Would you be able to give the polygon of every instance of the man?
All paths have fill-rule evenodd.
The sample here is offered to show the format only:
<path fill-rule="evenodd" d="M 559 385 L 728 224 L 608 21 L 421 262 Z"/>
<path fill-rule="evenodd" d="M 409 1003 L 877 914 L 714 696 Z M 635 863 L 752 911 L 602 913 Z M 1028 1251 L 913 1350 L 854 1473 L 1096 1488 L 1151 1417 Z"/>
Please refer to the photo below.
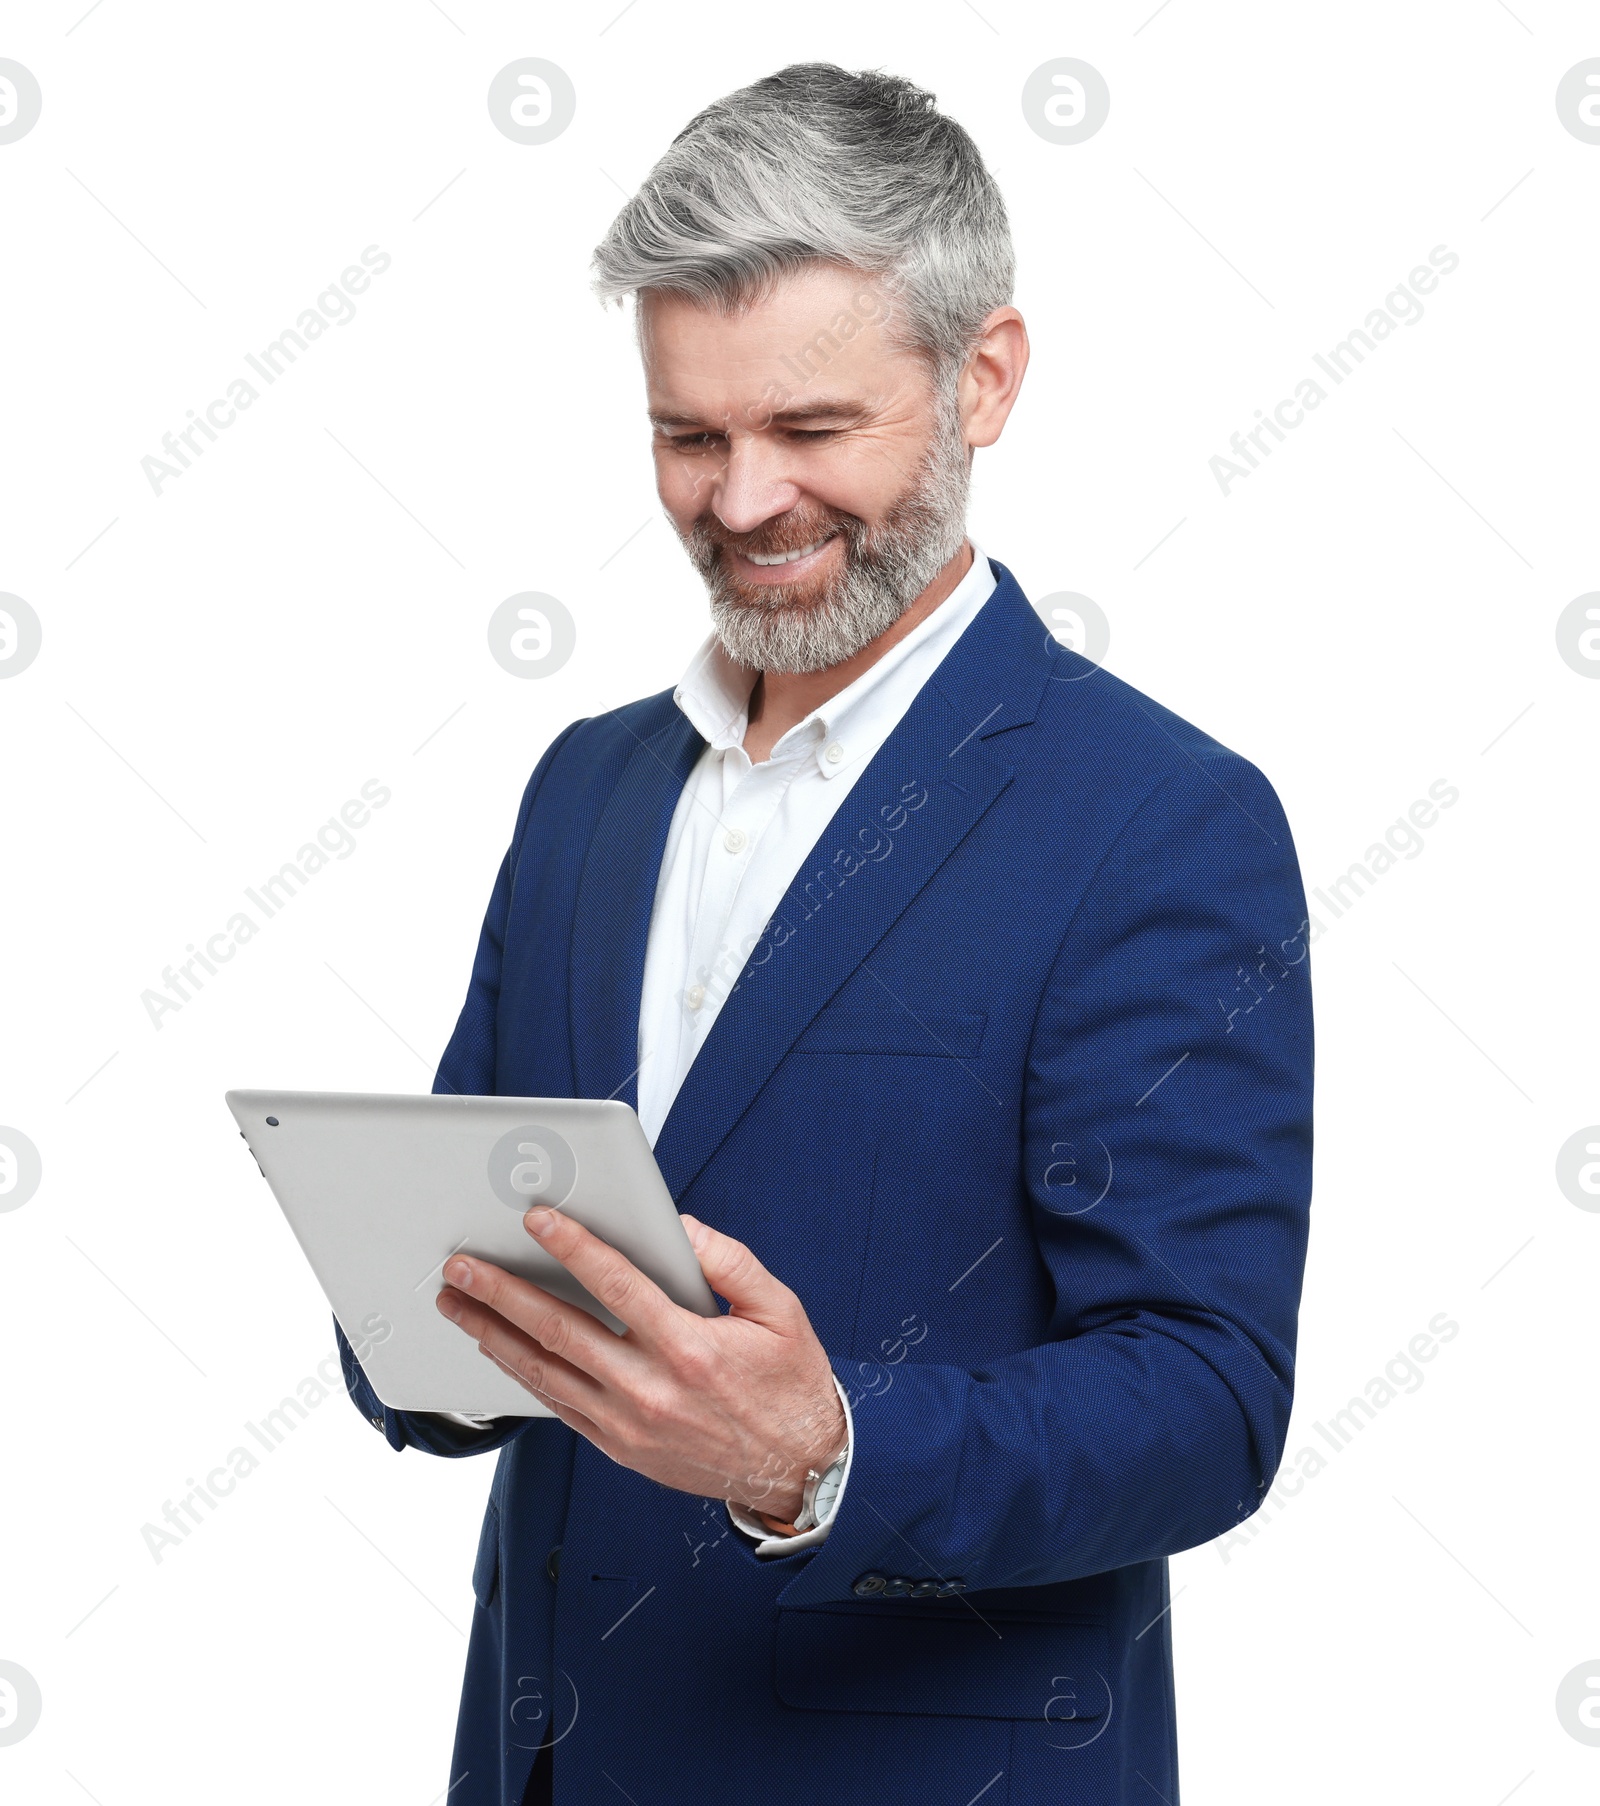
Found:
<path fill-rule="evenodd" d="M 598 248 L 601 294 L 635 293 L 660 498 L 709 592 L 714 630 L 677 688 L 567 727 L 532 773 L 490 901 L 466 1002 L 434 1089 L 483 1094 L 619 1097 L 636 1106 L 725 1315 L 699 1319 L 562 1212 L 529 1212 L 528 1229 L 626 1324 L 626 1336 L 479 1259 L 450 1261 L 438 1306 L 556 1415 L 485 1422 L 386 1410 L 344 1345 L 351 1394 L 391 1443 L 454 1456 L 501 1448 L 473 1578 L 476 1605 L 449 1796 L 453 1806 L 611 1800 L 861 1806 L 893 1800 L 1178 1801 L 1166 1556 L 1226 1532 L 1258 1505 L 1283 1453 L 1310 1193 L 1312 1047 L 1305 905 L 1284 812 L 1256 767 L 1049 637 L 1011 573 L 965 535 L 971 450 L 998 440 L 1028 364 L 1003 203 L 968 136 L 905 81 L 803 64 L 736 92 L 690 122 Z"/>

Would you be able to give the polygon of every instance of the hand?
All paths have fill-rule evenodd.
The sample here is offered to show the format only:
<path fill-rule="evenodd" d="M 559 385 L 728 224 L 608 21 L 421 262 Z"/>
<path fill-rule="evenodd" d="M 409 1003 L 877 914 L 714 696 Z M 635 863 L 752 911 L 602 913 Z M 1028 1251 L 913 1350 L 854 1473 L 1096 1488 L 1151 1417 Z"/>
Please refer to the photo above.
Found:
<path fill-rule="evenodd" d="M 437 1308 L 479 1342 L 480 1349 L 613 1460 L 676 1490 L 727 1499 L 788 1525 L 801 1508 L 806 1469 L 823 1466 L 845 1445 L 847 1425 L 828 1359 L 796 1294 L 767 1270 L 747 1246 L 683 1214 L 707 1282 L 729 1302 L 729 1312 L 708 1319 L 679 1306 L 625 1257 L 563 1212 L 538 1206 L 523 1219 L 528 1232 L 627 1328 L 620 1336 L 589 1313 L 485 1260 L 459 1255 L 447 1261 Z"/>

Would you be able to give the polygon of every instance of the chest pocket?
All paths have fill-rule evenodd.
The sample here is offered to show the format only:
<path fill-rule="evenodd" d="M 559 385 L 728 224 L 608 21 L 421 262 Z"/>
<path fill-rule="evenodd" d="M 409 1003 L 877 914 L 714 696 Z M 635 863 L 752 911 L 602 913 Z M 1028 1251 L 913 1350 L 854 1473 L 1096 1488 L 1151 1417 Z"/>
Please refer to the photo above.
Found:
<path fill-rule="evenodd" d="M 925 1057 L 974 1058 L 979 1052 L 986 1026 L 987 1015 L 923 1011 L 902 1007 L 885 999 L 885 1006 L 839 1006 L 823 1009 L 794 1044 L 794 1053 L 813 1054 L 857 1053 Z"/>

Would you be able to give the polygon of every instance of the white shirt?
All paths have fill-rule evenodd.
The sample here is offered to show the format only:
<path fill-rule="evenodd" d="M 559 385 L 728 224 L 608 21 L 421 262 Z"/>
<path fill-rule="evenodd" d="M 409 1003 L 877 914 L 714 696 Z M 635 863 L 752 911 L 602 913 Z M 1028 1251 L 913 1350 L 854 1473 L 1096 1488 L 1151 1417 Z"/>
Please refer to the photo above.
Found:
<path fill-rule="evenodd" d="M 996 587 L 987 557 L 973 541 L 973 562 L 950 596 L 866 671 L 779 738 L 766 762 L 754 765 L 742 746 L 755 674 L 730 660 L 714 633 L 703 643 L 674 693 L 675 702 L 707 743 L 680 796 L 668 833 L 648 932 L 639 1021 L 638 1114 L 653 1147 L 675 1096 L 740 972 L 805 857 L 934 671 Z M 828 1517 L 812 1529 L 794 1536 L 771 1535 L 758 1520 L 729 1503 L 731 1520 L 758 1541 L 757 1555 L 785 1554 L 823 1540 L 849 1477 L 848 1454 L 843 1479 Z M 848 1398 L 835 1377 L 853 1448 L 853 1429 Z"/>
<path fill-rule="evenodd" d="M 982 550 L 971 537 L 973 562 L 949 597 L 858 678 L 782 735 L 765 762 L 754 765 L 743 746 L 755 673 L 728 658 L 715 632 L 702 644 L 674 692 L 674 701 L 707 743 L 679 797 L 666 841 L 648 931 L 639 1020 L 638 1114 L 653 1148 L 674 1098 L 740 972 L 805 857 L 920 691 L 990 596 L 997 581 Z M 758 1519 L 729 1503 L 729 1517 L 756 1542 L 756 1555 L 784 1555 L 823 1540 L 848 1482 L 850 1455 L 828 1516 L 812 1529 L 792 1536 L 770 1534 Z M 849 1399 L 835 1378 L 853 1453 L 853 1427 Z M 492 1420 L 444 1413 L 473 1426 Z"/>

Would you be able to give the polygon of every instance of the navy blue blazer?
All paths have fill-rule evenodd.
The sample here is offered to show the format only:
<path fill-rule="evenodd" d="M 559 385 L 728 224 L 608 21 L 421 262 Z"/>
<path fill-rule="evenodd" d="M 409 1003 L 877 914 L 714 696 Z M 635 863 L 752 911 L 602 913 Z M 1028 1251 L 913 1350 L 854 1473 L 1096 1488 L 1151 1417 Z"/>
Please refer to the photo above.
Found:
<path fill-rule="evenodd" d="M 1050 637 L 1009 571 L 992 560 L 998 586 L 843 802 L 774 913 L 679 1091 L 654 1151 L 679 1206 L 743 1241 L 799 1295 L 852 1403 L 856 1446 L 847 1489 L 825 1542 L 792 1555 L 758 1558 L 723 1506 L 641 1478 L 552 1417 L 481 1432 L 382 1407 L 340 1335 L 350 1393 L 391 1444 L 453 1457 L 500 1449 L 472 1580 L 476 1601 L 452 1771 L 451 1806 L 517 1806 L 537 1748 L 550 1746 L 556 1800 L 872 1806 L 903 1800 L 1112 1803 L 1177 1794 L 1167 1556 L 1223 1534 L 1258 1507 L 1284 1452 L 1311 1186 L 1313 1048 L 1306 908 L 1289 829 L 1273 788 L 1251 763 Z M 637 1024 L 648 921 L 670 817 L 702 743 L 667 691 L 567 727 L 537 763 L 490 899 L 464 1008 L 439 1068 L 435 1092 L 636 1098 Z"/>

